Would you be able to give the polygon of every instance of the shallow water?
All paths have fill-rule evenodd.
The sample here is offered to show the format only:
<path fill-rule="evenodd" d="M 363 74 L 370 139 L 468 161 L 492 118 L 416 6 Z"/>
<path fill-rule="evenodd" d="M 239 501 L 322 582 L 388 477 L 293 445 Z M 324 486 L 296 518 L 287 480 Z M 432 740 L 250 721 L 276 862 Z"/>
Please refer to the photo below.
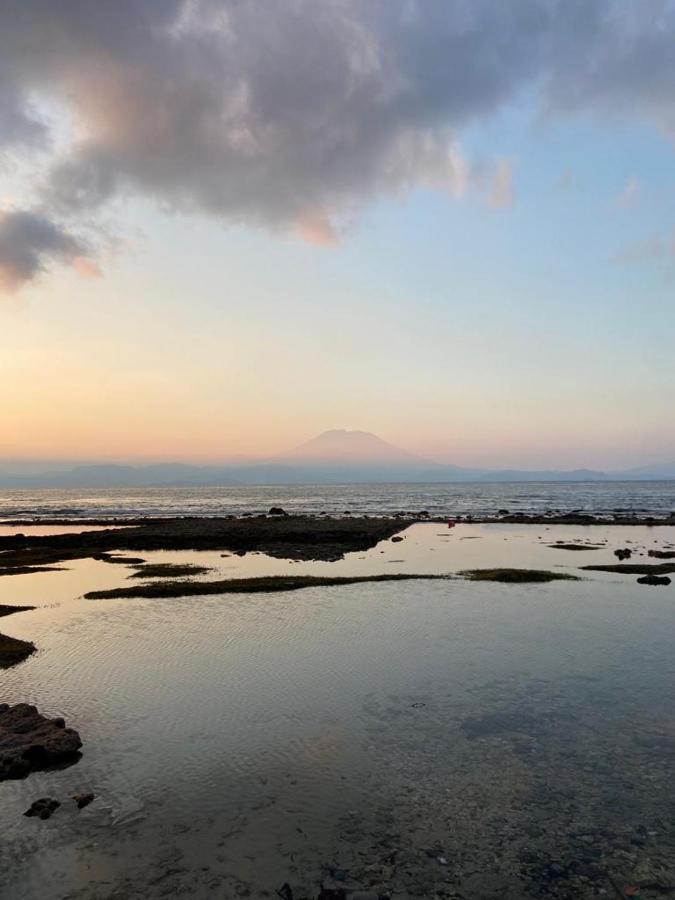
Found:
<path fill-rule="evenodd" d="M 670 789 L 675 750 L 675 588 L 642 588 L 633 577 L 587 572 L 583 581 L 532 585 L 418 581 L 315 588 L 284 594 L 211 596 L 164 600 L 83 600 L 84 591 L 126 584 L 131 568 L 90 560 L 68 562 L 68 571 L 0 578 L 0 603 L 34 603 L 38 609 L 3 619 L 2 631 L 35 641 L 40 651 L 20 666 L 0 673 L 3 702 L 33 701 L 44 713 L 64 716 L 84 738 L 83 759 L 73 767 L 0 784 L 0 896 L 4 898 L 269 897 L 286 880 L 300 897 L 313 895 L 330 865 L 343 869 L 353 884 L 386 886 L 394 896 L 547 896 L 549 856 L 567 867 L 589 850 L 578 837 L 590 834 L 604 867 L 626 881 L 642 866 L 666 867 L 675 861 L 669 830 L 674 815 Z M 614 561 L 613 548 L 628 545 L 638 552 L 675 543 L 675 528 L 468 526 L 415 525 L 400 543 L 386 542 L 337 563 L 292 562 L 250 553 L 243 557 L 191 552 L 141 554 L 149 561 L 192 561 L 217 568 L 203 578 L 280 573 L 370 574 L 382 571 L 447 572 L 481 566 L 576 567 Z M 57 796 L 64 804 L 47 823 L 21 816 L 39 796 Z M 547 546 L 557 540 L 607 542 L 601 549 L 572 552 Z M 90 789 L 98 798 L 79 813 L 67 798 Z M 612 887 L 590 873 L 585 897 Z M 630 843 L 644 829 L 645 845 Z"/>
<path fill-rule="evenodd" d="M 0 524 L 0 536 L 14 536 L 20 534 L 33 537 L 58 535 L 65 534 L 79 534 L 85 531 L 115 530 L 130 526 L 124 525 L 105 525 L 97 526 L 72 524 L 63 526 L 37 525 L 20 525 Z"/>

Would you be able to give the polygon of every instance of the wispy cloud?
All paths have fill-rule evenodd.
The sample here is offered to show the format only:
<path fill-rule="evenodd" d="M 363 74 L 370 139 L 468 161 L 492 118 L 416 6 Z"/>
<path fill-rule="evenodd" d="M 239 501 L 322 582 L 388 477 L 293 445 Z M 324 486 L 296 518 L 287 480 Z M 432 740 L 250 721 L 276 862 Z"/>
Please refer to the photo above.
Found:
<path fill-rule="evenodd" d="M 675 260 L 675 235 L 668 236 L 654 235 L 651 237 L 628 244 L 615 255 L 614 260 L 622 264 L 640 264 Z"/>
<path fill-rule="evenodd" d="M 640 181 L 633 177 L 628 180 L 620 192 L 616 200 L 617 206 L 626 209 L 633 208 L 638 205 L 641 196 L 642 188 Z"/>
<path fill-rule="evenodd" d="M 511 163 L 507 161 L 500 161 L 497 165 L 492 177 L 490 190 L 488 200 L 490 207 L 497 210 L 503 210 L 512 208 L 515 200 L 515 192 L 513 178 L 513 167 Z"/>
<path fill-rule="evenodd" d="M 555 183 L 555 186 L 560 189 L 566 191 L 573 189 L 576 185 L 576 177 L 574 172 L 570 167 L 566 167 L 560 174 Z"/>

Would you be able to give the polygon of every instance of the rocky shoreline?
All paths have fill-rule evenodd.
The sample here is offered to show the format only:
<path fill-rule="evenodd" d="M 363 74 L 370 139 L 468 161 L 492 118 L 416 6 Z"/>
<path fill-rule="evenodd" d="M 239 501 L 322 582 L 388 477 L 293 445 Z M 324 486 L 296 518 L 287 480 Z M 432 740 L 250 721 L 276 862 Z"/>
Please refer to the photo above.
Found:
<path fill-rule="evenodd" d="M 13 706 L 3 703 L 0 707 L 0 781 L 24 778 L 33 771 L 75 762 L 79 759 L 79 751 L 82 745 L 79 734 L 74 729 L 68 728 L 62 718 L 49 719 L 39 713 L 34 706 L 24 703 L 20 703 Z"/>
<path fill-rule="evenodd" d="M 249 517 L 186 518 L 121 520 L 107 522 L 109 529 L 87 532 L 41 536 L 24 535 L 0 536 L 0 574 L 7 574 L 19 567 L 43 566 L 105 554 L 111 551 L 200 550 L 260 551 L 281 558 L 330 561 L 342 558 L 345 553 L 369 549 L 410 525 L 409 519 L 353 517 L 336 518 L 276 515 Z M 82 522 L 60 520 L 59 524 L 83 526 Z M 83 524 L 95 525 L 93 520 Z"/>
<path fill-rule="evenodd" d="M 35 524 L 79 528 L 108 526 L 101 530 L 41 536 L 21 533 L 9 536 L 0 536 L 0 575 L 17 574 L 21 571 L 44 571 L 49 567 L 71 560 L 104 555 L 112 551 L 203 550 L 257 551 L 286 559 L 335 561 L 342 558 L 345 553 L 371 549 L 380 541 L 394 536 L 412 524 L 423 522 L 446 525 L 448 517 L 433 517 L 426 511 L 401 511 L 389 516 L 368 517 L 345 514 L 341 516 L 287 515 L 276 507 L 272 514 L 232 516 L 123 519 L 53 519 L 36 521 L 20 520 L 4 523 L 19 527 L 28 527 Z M 636 526 L 675 525 L 675 512 L 664 518 L 618 511 L 610 516 L 586 514 L 580 511 L 542 515 L 514 514 L 505 509 L 494 515 L 449 517 L 456 524 L 574 525 L 581 526 L 607 525 Z"/>

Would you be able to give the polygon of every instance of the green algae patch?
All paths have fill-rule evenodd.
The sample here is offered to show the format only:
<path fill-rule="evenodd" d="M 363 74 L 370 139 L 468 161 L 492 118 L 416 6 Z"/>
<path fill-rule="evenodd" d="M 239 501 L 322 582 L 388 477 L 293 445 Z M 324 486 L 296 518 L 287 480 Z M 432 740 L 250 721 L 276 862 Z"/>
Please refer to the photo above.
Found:
<path fill-rule="evenodd" d="M 146 564 L 141 566 L 137 566 L 137 571 L 129 578 L 141 578 L 145 579 L 154 578 L 169 578 L 173 577 L 178 578 L 198 575 L 207 573 L 212 570 L 210 568 L 191 564 L 181 564 L 162 563 L 158 564 Z"/>
<path fill-rule="evenodd" d="M 158 582 L 143 584 L 137 586 L 90 592 L 84 595 L 86 599 L 143 598 L 162 598 L 239 593 L 264 593 L 283 592 L 316 587 L 413 580 L 447 580 L 452 576 L 444 575 L 425 575 L 396 573 L 367 576 L 342 577 L 298 576 L 274 576 L 243 578 L 200 582 L 180 581 Z"/>
<path fill-rule="evenodd" d="M 592 571 L 599 571 L 619 574 L 636 575 L 647 575 L 651 574 L 660 575 L 675 573 L 675 562 L 658 564 L 636 563 L 606 564 L 608 565 L 588 565 L 581 567 L 585 570 Z"/>
<path fill-rule="evenodd" d="M 547 544 L 547 546 L 553 549 L 557 549 L 569 551 L 588 551 L 604 549 L 604 545 L 573 543 L 556 543 L 552 544 Z"/>
<path fill-rule="evenodd" d="M 580 580 L 577 576 L 571 574 L 541 570 L 502 568 L 484 569 L 465 570 L 458 574 L 471 581 L 485 581 L 505 583 L 541 583 L 559 580 Z"/>
<path fill-rule="evenodd" d="M 0 668 L 8 668 L 21 662 L 35 652 L 36 648 L 33 643 L 14 638 L 0 633 Z"/>
<path fill-rule="evenodd" d="M 12 605 L 0 604 L 0 617 L 10 615 L 17 612 L 34 610 L 36 608 L 33 606 L 26 606 Z"/>

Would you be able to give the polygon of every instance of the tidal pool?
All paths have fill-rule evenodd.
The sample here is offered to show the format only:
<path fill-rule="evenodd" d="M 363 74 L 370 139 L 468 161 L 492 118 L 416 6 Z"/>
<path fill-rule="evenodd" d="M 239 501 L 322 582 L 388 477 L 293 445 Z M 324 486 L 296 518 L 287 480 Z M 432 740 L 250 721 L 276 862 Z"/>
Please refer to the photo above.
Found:
<path fill-rule="evenodd" d="M 0 702 L 31 702 L 46 714 L 61 715 L 82 734 L 83 758 L 68 768 L 0 784 L 0 898 L 10 898 L 271 897 L 287 881 L 296 900 L 318 897 L 320 883 L 371 890 L 394 897 L 597 897 L 638 884 L 645 899 L 675 883 L 672 776 L 675 759 L 675 587 L 640 587 L 632 576 L 578 571 L 582 565 L 613 562 L 615 547 L 632 547 L 636 554 L 675 543 L 674 528 L 502 526 L 409 527 L 401 542 L 388 541 L 336 563 L 294 562 L 252 553 L 242 557 L 208 552 L 133 553 L 151 562 L 191 562 L 214 569 L 198 579 L 274 574 L 374 574 L 385 571 L 453 573 L 476 567 L 543 567 L 583 575 L 583 580 L 527 585 L 449 581 L 416 581 L 313 588 L 287 594 L 230 595 L 156 600 L 83 600 L 86 591 L 129 584 L 130 567 L 91 560 L 67 562 L 68 571 L 0 577 L 0 603 L 31 604 L 38 608 L 2 619 L 2 631 L 35 642 L 39 653 L 0 675 Z M 46 823 L 21 814 L 43 795 L 60 799 L 63 805 Z M 568 551 L 549 546 L 557 541 L 592 543 L 600 548 Z M 97 797 L 80 812 L 69 797 L 91 790 Z"/>

